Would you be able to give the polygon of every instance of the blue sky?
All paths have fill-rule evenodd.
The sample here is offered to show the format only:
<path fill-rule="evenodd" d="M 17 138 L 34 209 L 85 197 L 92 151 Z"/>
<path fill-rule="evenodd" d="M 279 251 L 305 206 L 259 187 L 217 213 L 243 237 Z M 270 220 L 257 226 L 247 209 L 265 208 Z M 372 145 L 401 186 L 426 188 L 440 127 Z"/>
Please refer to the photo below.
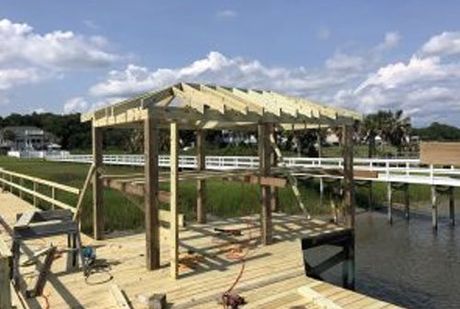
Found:
<path fill-rule="evenodd" d="M 0 115 L 38 111 L 61 113 L 83 111 L 179 81 L 196 81 L 268 89 L 306 97 L 332 105 L 348 107 L 365 113 L 388 108 L 403 108 L 418 126 L 435 120 L 456 125 L 460 117 L 460 25 L 458 21 L 460 2 L 452 1 L 401 1 L 120 1 L 116 0 L 82 1 L 34 1 L 16 0 L 0 2 Z"/>

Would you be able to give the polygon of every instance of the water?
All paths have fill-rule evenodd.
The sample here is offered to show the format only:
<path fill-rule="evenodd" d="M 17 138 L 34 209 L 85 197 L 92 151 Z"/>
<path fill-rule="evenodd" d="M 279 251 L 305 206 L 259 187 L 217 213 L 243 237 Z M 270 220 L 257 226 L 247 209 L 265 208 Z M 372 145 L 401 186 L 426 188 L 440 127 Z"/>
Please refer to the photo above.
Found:
<path fill-rule="evenodd" d="M 412 215 L 410 221 L 406 222 L 401 214 L 394 216 L 394 223 L 390 226 L 387 222 L 386 214 L 382 212 L 363 212 L 357 215 L 356 226 L 356 290 L 363 293 L 392 303 L 411 308 L 460 308 L 460 221 L 455 228 L 450 227 L 446 217 L 441 217 L 437 233 L 432 230 L 430 213 Z M 325 279 L 336 284 L 340 284 L 341 266 L 325 273 Z M 312 253 L 316 259 L 321 254 L 324 258 L 325 251 L 334 252 L 332 248 Z"/>

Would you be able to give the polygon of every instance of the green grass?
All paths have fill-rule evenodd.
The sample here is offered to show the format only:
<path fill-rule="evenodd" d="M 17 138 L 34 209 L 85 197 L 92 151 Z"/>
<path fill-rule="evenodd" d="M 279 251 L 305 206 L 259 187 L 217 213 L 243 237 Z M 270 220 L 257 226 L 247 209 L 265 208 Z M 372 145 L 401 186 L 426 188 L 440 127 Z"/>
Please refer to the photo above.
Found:
<path fill-rule="evenodd" d="M 221 217 L 228 217 L 239 216 L 260 212 L 260 202 L 259 187 L 255 185 L 217 180 L 208 180 L 206 193 L 208 212 L 213 215 Z M 30 159 L 18 159 L 0 156 L 0 167 L 9 170 L 53 181 L 81 189 L 89 167 L 87 164 L 53 162 Z M 143 201 L 138 197 L 127 197 L 115 190 L 105 189 L 104 194 L 104 200 L 106 220 L 105 228 L 109 230 L 142 229 L 144 224 L 143 213 L 134 203 L 142 205 Z M 311 214 L 324 214 L 329 212 L 329 190 L 326 186 L 323 209 L 319 204 L 319 184 L 313 180 L 299 184 L 303 201 Z M 179 183 L 179 210 L 188 218 L 193 220 L 196 202 L 196 190 L 194 181 L 185 181 Z M 289 188 L 284 188 L 279 191 L 280 208 L 284 213 L 301 213 Z M 91 218 L 92 214 L 91 199 L 92 193 L 90 189 L 84 200 L 82 218 L 82 229 L 88 233 L 91 229 Z M 429 201 L 430 193 L 428 186 L 410 185 L 410 192 L 411 203 L 419 201 Z M 106 173 L 114 174 L 143 172 L 141 167 L 105 166 Z M 374 183 L 374 195 L 376 204 L 384 203 L 386 199 L 386 185 L 382 183 Z M 368 207 L 367 189 L 357 187 L 356 194 L 357 204 L 362 207 Z M 78 200 L 76 196 L 65 192 L 61 192 L 57 194 L 57 199 L 74 206 Z M 39 207 L 45 209 L 49 208 L 46 202 L 40 201 Z M 395 193 L 395 202 L 403 200 L 399 193 Z M 39 191 L 51 195 L 45 188 L 39 188 Z M 168 190 L 168 184 L 161 184 L 161 189 Z M 161 205 L 162 208 L 167 209 L 168 205 Z M 32 184 L 25 183 L 30 189 Z"/>

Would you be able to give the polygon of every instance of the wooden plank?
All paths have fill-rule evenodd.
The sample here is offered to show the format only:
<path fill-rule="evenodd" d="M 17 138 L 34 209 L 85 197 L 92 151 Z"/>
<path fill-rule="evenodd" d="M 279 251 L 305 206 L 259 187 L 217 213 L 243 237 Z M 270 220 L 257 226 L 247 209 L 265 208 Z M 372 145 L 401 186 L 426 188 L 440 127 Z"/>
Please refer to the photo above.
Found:
<path fill-rule="evenodd" d="M 320 305 L 326 308 L 331 309 L 342 309 L 342 307 L 325 297 L 320 293 L 317 292 L 308 286 L 303 286 L 297 289 L 298 293 L 307 299 L 313 301 L 315 304 Z"/>
<path fill-rule="evenodd" d="M 344 198 L 343 203 L 345 214 L 345 221 L 348 227 L 353 228 L 355 223 L 355 212 L 354 189 L 354 182 L 353 159 L 353 126 L 343 126 L 343 144 L 343 171 L 344 175 L 343 180 Z"/>
<path fill-rule="evenodd" d="M 34 297 L 39 296 L 43 294 L 43 290 L 45 286 L 54 258 L 54 255 L 56 251 L 56 247 L 54 245 L 47 253 L 45 260 L 37 278 L 36 277 L 36 282 L 34 288 L 31 290 L 26 292 L 30 297 Z"/>
<path fill-rule="evenodd" d="M 206 223 L 206 181 L 202 179 L 198 179 L 196 183 L 197 189 L 196 187 L 197 193 L 196 210 L 197 222 L 201 224 Z M 205 154 L 205 131 L 201 130 L 197 130 L 196 132 L 197 166 L 197 171 L 200 172 L 206 169 Z"/>
<path fill-rule="evenodd" d="M 271 145 L 277 156 L 279 162 L 278 166 L 279 166 L 284 176 L 286 177 L 298 205 L 309 220 L 310 216 L 302 200 L 297 184 L 297 180 L 291 173 L 284 163 L 284 158 L 279 147 L 276 142 L 274 134 L 270 134 L 269 138 Z"/>
<path fill-rule="evenodd" d="M 265 176 L 269 175 L 270 171 L 270 138 L 271 124 L 258 124 L 258 141 L 259 163 L 259 172 L 261 176 Z M 263 245 L 268 245 L 272 243 L 272 216 L 270 200 L 271 192 L 270 187 L 261 185 L 261 197 L 262 201 L 261 210 L 261 237 Z"/>
<path fill-rule="evenodd" d="M 145 174 L 145 196 L 144 200 L 145 204 L 145 217 L 146 239 L 146 265 L 148 270 L 158 269 L 160 266 L 160 237 L 159 206 L 157 195 L 159 186 L 158 183 L 158 151 L 159 133 L 155 121 L 151 118 L 147 118 L 144 122 L 144 130 Z"/>
<path fill-rule="evenodd" d="M 79 195 L 73 219 L 78 221 L 80 217 L 82 202 L 83 204 L 83 199 L 85 195 L 91 181 L 93 177 L 93 175 L 96 170 L 95 165 L 93 164 L 92 163 L 88 172 L 82 189 Z M 54 195 L 54 190 L 53 193 Z"/>
<path fill-rule="evenodd" d="M 456 142 L 457 143 L 427 142 L 422 142 L 420 145 L 420 162 L 423 164 L 448 165 L 453 165 L 457 166 L 460 165 L 460 143 Z"/>
<path fill-rule="evenodd" d="M 176 279 L 178 275 L 178 269 L 179 265 L 178 256 L 178 217 L 177 218 L 178 210 L 178 159 L 179 135 L 177 123 L 173 122 L 170 126 L 170 188 L 171 192 L 170 207 L 170 272 L 171 278 Z"/>
<path fill-rule="evenodd" d="M 10 266 L 11 252 L 7 246 L 1 238 L 0 241 L 0 308 L 8 309 L 12 308 L 11 290 L 10 277 L 11 271 Z"/>
<path fill-rule="evenodd" d="M 33 190 L 22 187 L 19 185 L 9 181 L 0 178 L 0 182 L 2 182 L 7 185 L 11 188 L 15 188 L 19 190 L 22 190 L 23 192 L 42 200 L 48 202 L 57 206 L 64 209 L 67 209 L 73 212 L 75 209 L 73 206 L 69 205 L 57 200 L 54 200 L 50 197 L 38 192 L 34 192 Z"/>
<path fill-rule="evenodd" d="M 115 301 L 117 308 L 125 309 L 129 309 L 132 308 L 129 301 L 124 292 L 120 289 L 118 285 L 114 284 L 113 283 L 110 287 L 110 292 L 112 296 Z"/>
<path fill-rule="evenodd" d="M 35 211 L 27 211 L 29 212 L 22 213 L 18 220 L 15 224 L 14 227 L 15 229 L 19 229 L 28 228 L 29 224 L 31 223 L 33 218 L 35 214 Z"/>
<path fill-rule="evenodd" d="M 96 170 L 93 174 L 93 181 L 92 179 L 93 188 L 93 237 L 97 240 L 103 239 L 104 235 L 104 217 L 103 194 L 103 188 L 99 170 L 103 164 L 103 155 L 102 151 L 103 135 L 102 129 L 94 126 L 93 123 L 92 130 L 92 141 L 93 163 L 94 167 Z"/>
<path fill-rule="evenodd" d="M 53 188 L 63 191 L 65 191 L 74 194 L 79 194 L 80 190 L 77 188 L 50 181 L 44 179 L 23 174 L 2 169 L 2 174 L 9 175 L 12 177 L 15 177 L 20 179 L 27 180 L 33 182 Z"/>

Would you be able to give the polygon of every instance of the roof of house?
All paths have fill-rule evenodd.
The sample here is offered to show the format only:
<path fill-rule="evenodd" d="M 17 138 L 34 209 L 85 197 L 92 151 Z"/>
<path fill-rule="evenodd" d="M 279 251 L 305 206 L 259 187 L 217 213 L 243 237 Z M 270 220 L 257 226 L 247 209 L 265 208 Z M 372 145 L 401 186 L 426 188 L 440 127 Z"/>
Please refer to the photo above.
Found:
<path fill-rule="evenodd" d="M 332 126 L 352 123 L 356 120 L 362 120 L 362 115 L 353 111 L 335 107 L 328 107 L 307 99 L 289 96 L 270 91 L 236 88 L 205 84 L 189 83 L 180 83 L 163 89 L 147 93 L 82 115 L 82 121 L 93 121 L 93 126 L 100 127 L 126 126 L 139 125 L 144 120 L 150 117 L 157 120 L 159 126 L 175 122 L 184 128 L 201 128 L 208 129 L 253 127 L 259 123 L 273 123 L 281 125 L 286 129 L 297 129 L 322 126 Z"/>

